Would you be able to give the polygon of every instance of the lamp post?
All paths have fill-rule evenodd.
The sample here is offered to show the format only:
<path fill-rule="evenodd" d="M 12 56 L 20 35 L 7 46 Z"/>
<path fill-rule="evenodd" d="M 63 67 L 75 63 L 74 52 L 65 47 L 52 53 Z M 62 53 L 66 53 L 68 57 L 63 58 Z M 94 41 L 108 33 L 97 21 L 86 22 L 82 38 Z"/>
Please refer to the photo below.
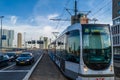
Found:
<path fill-rule="evenodd" d="M 24 48 L 26 48 L 26 32 L 24 32 Z"/>
<path fill-rule="evenodd" d="M 1 53 L 2 51 L 2 18 L 4 18 L 4 16 L 0 16 L 1 20 Z"/>

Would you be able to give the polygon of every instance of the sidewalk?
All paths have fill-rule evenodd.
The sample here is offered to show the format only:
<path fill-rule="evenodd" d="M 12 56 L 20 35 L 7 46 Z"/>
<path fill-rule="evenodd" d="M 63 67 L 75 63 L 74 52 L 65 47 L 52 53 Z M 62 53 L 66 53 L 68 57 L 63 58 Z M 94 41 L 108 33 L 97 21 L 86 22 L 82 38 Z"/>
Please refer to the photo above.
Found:
<path fill-rule="evenodd" d="M 42 59 L 38 64 L 38 65 L 33 72 L 29 80 L 69 80 L 64 76 L 63 75 L 59 70 L 56 65 L 52 62 L 48 54 L 46 53 L 45 53 Z"/>

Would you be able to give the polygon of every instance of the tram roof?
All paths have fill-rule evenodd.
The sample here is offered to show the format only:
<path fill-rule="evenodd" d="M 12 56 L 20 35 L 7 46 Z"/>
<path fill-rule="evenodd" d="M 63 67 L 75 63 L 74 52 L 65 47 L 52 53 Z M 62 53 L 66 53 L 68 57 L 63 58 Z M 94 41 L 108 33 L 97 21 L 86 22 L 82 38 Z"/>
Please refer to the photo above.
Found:
<path fill-rule="evenodd" d="M 84 24 L 76 23 L 74 24 L 69 26 L 59 35 L 61 36 L 67 32 L 73 30 L 80 30 L 82 28 L 80 27 L 87 26 L 108 26 L 110 24 Z"/>
<path fill-rule="evenodd" d="M 59 36 L 55 41 L 61 36 L 67 32 L 68 32 L 72 30 L 81 30 L 81 27 L 86 26 L 108 26 L 110 24 L 85 24 L 75 23 L 75 24 L 68 26 Z"/>
<path fill-rule="evenodd" d="M 76 23 L 76 24 L 71 25 L 66 28 L 60 35 L 60 36 L 64 34 L 69 31 L 73 30 L 77 30 L 75 29 L 80 30 L 81 28 L 81 24 L 80 23 Z"/>

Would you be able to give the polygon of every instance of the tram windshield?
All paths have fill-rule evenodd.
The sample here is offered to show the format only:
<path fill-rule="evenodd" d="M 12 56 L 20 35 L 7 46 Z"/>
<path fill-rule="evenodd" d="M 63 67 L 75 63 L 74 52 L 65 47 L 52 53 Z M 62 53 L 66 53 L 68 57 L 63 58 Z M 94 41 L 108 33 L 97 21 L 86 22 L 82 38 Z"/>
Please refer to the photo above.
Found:
<path fill-rule="evenodd" d="M 90 68 L 94 70 L 102 70 L 108 68 L 109 64 L 110 66 L 111 56 L 111 48 L 110 33 L 109 28 L 108 26 L 104 26 L 100 25 L 102 26 L 83 26 L 83 55 L 84 63 Z"/>

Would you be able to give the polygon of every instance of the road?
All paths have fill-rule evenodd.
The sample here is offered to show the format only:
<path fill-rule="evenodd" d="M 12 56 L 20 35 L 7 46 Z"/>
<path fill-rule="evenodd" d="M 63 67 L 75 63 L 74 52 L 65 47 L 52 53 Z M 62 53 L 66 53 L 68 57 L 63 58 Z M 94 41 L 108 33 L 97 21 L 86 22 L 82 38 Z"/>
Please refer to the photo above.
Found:
<path fill-rule="evenodd" d="M 0 80 L 23 80 L 26 76 L 27 74 L 31 69 L 40 57 L 43 52 L 37 51 L 33 51 L 34 57 L 35 57 L 35 61 L 32 65 L 22 66 L 16 66 L 15 62 L 10 62 L 8 66 L 3 68 L 0 68 Z M 115 73 L 118 74 L 119 74 L 119 75 L 116 76 L 115 80 L 120 80 L 120 69 L 120 64 L 118 63 L 114 63 L 114 66 L 116 66 L 115 69 Z M 43 77 L 44 76 L 39 76 L 40 79 L 40 77 L 43 78 Z M 41 64 L 41 63 L 42 62 L 38 63 Z M 42 75 L 44 73 L 40 74 Z"/>
<path fill-rule="evenodd" d="M 0 69 L 0 80 L 9 80 L 7 79 L 14 80 L 22 80 L 31 69 L 36 62 L 39 58 L 41 56 L 42 52 L 34 51 L 33 53 L 35 58 L 35 62 L 31 65 L 20 66 L 16 66 L 16 63 L 15 62 L 11 62 L 10 61 L 9 66 L 5 67 Z"/>

